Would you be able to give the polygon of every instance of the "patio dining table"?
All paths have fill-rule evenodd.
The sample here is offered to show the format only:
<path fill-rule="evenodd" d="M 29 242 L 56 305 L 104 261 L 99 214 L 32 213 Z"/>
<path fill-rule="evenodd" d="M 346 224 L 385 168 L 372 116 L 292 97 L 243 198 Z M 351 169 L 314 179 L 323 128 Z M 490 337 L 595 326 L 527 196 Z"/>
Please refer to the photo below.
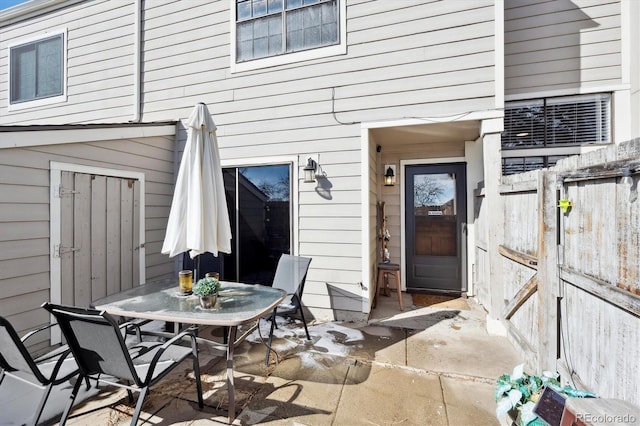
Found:
<path fill-rule="evenodd" d="M 205 309 L 200 306 L 198 296 L 180 294 L 177 279 L 165 279 L 144 284 L 96 301 L 92 304 L 95 309 L 103 310 L 112 315 L 139 319 L 156 320 L 180 324 L 186 324 L 190 327 L 197 326 L 220 326 L 229 328 L 226 342 L 221 343 L 199 338 L 198 343 L 209 344 L 217 348 L 225 349 L 227 361 L 228 413 L 229 423 L 233 422 L 235 417 L 234 362 L 234 347 L 257 327 L 259 319 L 270 312 L 286 298 L 286 291 L 265 286 L 222 281 L 217 301 L 213 309 Z M 239 337 L 238 328 L 244 325 L 251 325 Z"/>

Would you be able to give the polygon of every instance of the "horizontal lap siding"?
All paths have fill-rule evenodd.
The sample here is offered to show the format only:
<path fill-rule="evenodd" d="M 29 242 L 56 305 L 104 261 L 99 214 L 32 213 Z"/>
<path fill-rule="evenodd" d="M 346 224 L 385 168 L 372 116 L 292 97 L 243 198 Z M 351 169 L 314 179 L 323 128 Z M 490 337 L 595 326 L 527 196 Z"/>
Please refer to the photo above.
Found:
<path fill-rule="evenodd" d="M 142 120 L 146 122 L 186 119 L 197 101 L 206 101 L 217 125 L 222 160 L 241 164 L 253 158 L 281 156 L 298 157 L 300 173 L 307 155 L 315 153 L 331 187 L 322 197 L 312 185 L 299 182 L 298 206 L 299 222 L 299 254 L 314 256 L 304 301 L 315 307 L 331 308 L 331 299 L 344 310 L 362 311 L 362 243 L 363 239 L 362 218 L 362 199 L 370 188 L 361 188 L 361 124 L 369 121 L 441 117 L 495 109 L 494 0 L 424 1 L 347 1 L 347 54 L 233 74 L 230 69 L 230 1 L 142 1 Z M 88 1 L 51 14 L 57 25 L 69 27 L 69 102 L 61 106 L 45 107 L 5 115 L 0 109 L 1 123 L 28 122 L 129 121 L 133 112 L 133 48 L 135 1 L 116 2 Z M 155 204 L 146 206 L 148 219 L 161 228 L 171 202 L 164 191 L 171 188 L 172 178 L 168 176 L 147 185 L 163 193 L 147 195 Z M 47 26 L 39 19 L 1 29 L 13 38 Z M 159 252 L 163 229 L 148 230 L 156 242 L 147 239 L 147 254 Z M 90 46 L 103 48 L 110 60 L 100 62 Z M 1 51 L 0 73 L 6 73 L 6 51 Z M 0 85 L 0 102 L 6 105 L 7 87 Z M 148 270 L 157 267 L 153 259 L 147 260 Z M 333 291 L 347 288 L 347 293 Z"/>
<path fill-rule="evenodd" d="M 493 2 L 470 0 L 453 2 L 375 1 L 347 1 L 347 54 L 257 70 L 230 73 L 229 2 L 155 2 L 146 4 L 144 42 L 146 48 L 143 79 L 145 91 L 144 120 L 151 121 L 187 116 L 196 102 L 207 102 L 218 127 L 218 138 L 222 159 L 242 161 L 263 156 L 299 156 L 301 168 L 308 153 L 315 153 L 331 187 L 323 198 L 312 185 L 299 182 L 299 253 L 313 257 L 304 300 L 312 308 L 329 308 L 362 311 L 362 232 L 362 211 L 361 200 L 367 189 L 361 188 L 361 121 L 437 116 L 447 112 L 454 114 L 493 108 L 494 83 L 494 15 Z"/>
<path fill-rule="evenodd" d="M 51 124 L 123 122 L 131 120 L 134 112 L 134 52 L 135 30 L 134 21 L 135 1 L 119 1 L 93 1 L 83 2 L 43 15 L 0 28 L 0 124 Z M 67 102 L 13 111 L 8 111 L 8 42 L 17 42 L 63 28 L 67 28 Z"/>
<path fill-rule="evenodd" d="M 468 99 L 470 90 L 474 91 L 471 97 L 493 97 L 493 8 L 486 6 L 486 2 L 444 2 L 448 10 L 435 10 L 434 4 L 398 3 L 406 6 L 384 13 L 381 18 L 390 23 L 383 32 L 374 24 L 364 27 L 373 16 L 365 14 L 370 4 L 348 6 L 348 55 L 235 74 L 229 74 L 228 10 L 218 11 L 226 2 L 196 7 L 201 13 L 211 13 L 206 27 L 176 24 L 160 14 L 159 4 L 146 14 L 144 83 L 145 87 L 145 119 L 156 120 L 168 111 L 181 111 L 184 116 L 195 102 L 205 99 L 220 123 L 248 123 L 242 116 L 226 117 L 236 111 L 251 116 L 250 121 L 270 120 L 285 117 L 293 118 L 320 112 L 326 114 L 331 109 L 331 92 L 333 88 L 344 93 L 336 93 L 336 111 L 358 108 L 375 109 L 396 105 L 405 106 L 405 117 L 417 113 L 416 108 L 423 110 L 421 114 L 440 113 L 434 93 L 415 91 L 442 88 L 446 99 Z M 180 31 L 188 32 L 194 39 L 184 39 L 178 50 L 171 40 L 182 35 Z M 413 15 L 421 16 L 431 13 L 430 17 L 405 21 Z M 403 113 L 396 112 L 384 118 L 401 118 Z M 173 67 L 166 64 L 175 61 L 175 54 L 181 57 Z M 410 103 L 401 99 L 407 95 L 415 98 Z M 386 6 L 391 8 L 398 4 L 391 2 Z M 171 4 L 171 10 L 175 14 L 175 5 Z"/>
<path fill-rule="evenodd" d="M 20 332 L 47 323 L 48 317 L 40 307 L 42 303 L 49 300 L 50 275 L 49 226 L 50 161 L 121 170 L 126 170 L 144 173 L 146 182 L 146 277 L 150 279 L 166 276 L 173 272 L 173 261 L 160 253 L 173 192 L 173 136 L 95 142 L 80 144 L 68 144 L 0 149 L 0 236 L 0 315 L 8 317 Z"/>
<path fill-rule="evenodd" d="M 621 6 L 619 0 L 600 1 L 586 0 L 564 1 L 529 1 L 507 0 L 505 4 L 505 95 L 511 95 L 549 90 L 560 90 L 614 85 L 621 83 L 622 74 L 621 45 Z"/>

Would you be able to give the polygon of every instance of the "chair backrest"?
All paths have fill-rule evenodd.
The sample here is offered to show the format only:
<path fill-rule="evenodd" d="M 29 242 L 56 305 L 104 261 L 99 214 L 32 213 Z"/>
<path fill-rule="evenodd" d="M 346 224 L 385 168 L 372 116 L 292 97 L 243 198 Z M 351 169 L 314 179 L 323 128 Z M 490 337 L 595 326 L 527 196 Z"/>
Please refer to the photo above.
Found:
<path fill-rule="evenodd" d="M 46 384 L 49 380 L 42 374 L 12 325 L 7 319 L 0 317 L 0 367 L 7 371 L 19 371 L 33 374 L 41 384 Z"/>
<path fill-rule="evenodd" d="M 277 266 L 272 286 L 274 288 L 278 288 L 286 291 L 288 295 L 296 294 L 301 298 L 309 266 L 312 259 L 306 257 L 294 256 L 286 254 L 282 254 Z"/>
<path fill-rule="evenodd" d="M 141 381 L 135 371 L 133 364 L 117 322 L 112 316 L 105 312 L 92 309 L 58 305 L 46 303 L 42 306 L 54 315 L 75 357 L 81 371 L 85 375 L 105 374 L 131 381 L 140 387 Z"/>

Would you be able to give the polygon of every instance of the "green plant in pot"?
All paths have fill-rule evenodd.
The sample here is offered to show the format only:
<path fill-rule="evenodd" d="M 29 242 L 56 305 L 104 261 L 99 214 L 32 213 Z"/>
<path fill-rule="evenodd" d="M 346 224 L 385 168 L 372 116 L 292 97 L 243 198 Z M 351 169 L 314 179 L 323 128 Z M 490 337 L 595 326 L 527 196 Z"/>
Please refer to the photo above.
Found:
<path fill-rule="evenodd" d="M 200 303 L 203 308 L 209 309 L 214 307 L 217 300 L 217 296 L 221 285 L 219 281 L 215 278 L 211 277 L 206 277 L 199 280 L 193 287 L 193 294 L 200 297 Z"/>

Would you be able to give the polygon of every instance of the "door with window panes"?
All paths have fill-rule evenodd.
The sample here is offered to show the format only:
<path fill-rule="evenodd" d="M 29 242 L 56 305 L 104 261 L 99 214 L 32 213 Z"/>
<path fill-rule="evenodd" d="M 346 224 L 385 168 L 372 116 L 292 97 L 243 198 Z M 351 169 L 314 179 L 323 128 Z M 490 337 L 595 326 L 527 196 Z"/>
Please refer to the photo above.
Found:
<path fill-rule="evenodd" d="M 466 282 L 462 277 L 464 249 L 466 230 L 466 187 L 465 164 L 461 163 L 432 165 L 417 165 L 407 166 L 405 170 L 405 185 L 406 285 L 409 292 L 461 293 L 466 290 Z"/>

